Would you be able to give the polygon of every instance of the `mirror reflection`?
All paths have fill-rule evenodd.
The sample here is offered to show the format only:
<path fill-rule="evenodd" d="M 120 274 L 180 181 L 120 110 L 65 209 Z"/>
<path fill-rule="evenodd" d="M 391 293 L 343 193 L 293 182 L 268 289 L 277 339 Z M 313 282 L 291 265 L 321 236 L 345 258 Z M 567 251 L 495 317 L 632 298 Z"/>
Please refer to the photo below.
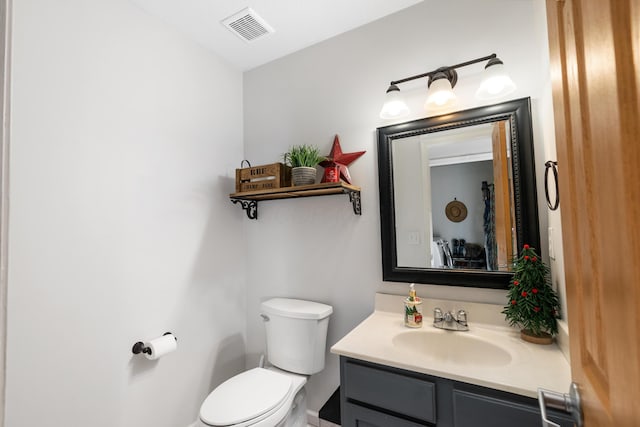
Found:
<path fill-rule="evenodd" d="M 511 276 L 511 262 L 525 242 L 539 249 L 539 232 L 534 164 L 533 139 L 529 97 L 497 104 L 378 128 L 378 148 L 383 280 L 394 281 L 507 289 Z"/>
<path fill-rule="evenodd" d="M 509 121 L 500 121 L 397 139 L 391 145 L 393 162 L 394 204 L 396 215 L 396 238 L 398 266 L 407 267 L 469 269 L 509 271 L 511 258 L 517 251 L 514 229 L 513 194 Z"/>

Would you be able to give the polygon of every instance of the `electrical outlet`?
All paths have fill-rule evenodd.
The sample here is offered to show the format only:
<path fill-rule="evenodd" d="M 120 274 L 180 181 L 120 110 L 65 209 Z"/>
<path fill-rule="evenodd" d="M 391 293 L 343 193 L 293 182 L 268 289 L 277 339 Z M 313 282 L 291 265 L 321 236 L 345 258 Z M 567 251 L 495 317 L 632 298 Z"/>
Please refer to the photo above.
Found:
<path fill-rule="evenodd" d="M 548 227 L 548 245 L 549 255 L 550 259 L 555 260 L 555 252 L 554 241 L 555 243 L 554 234 L 554 228 L 552 227 Z"/>
<path fill-rule="evenodd" d="M 407 242 L 408 244 L 413 245 L 419 245 L 420 243 L 420 232 L 418 231 L 413 231 L 408 233 Z"/>

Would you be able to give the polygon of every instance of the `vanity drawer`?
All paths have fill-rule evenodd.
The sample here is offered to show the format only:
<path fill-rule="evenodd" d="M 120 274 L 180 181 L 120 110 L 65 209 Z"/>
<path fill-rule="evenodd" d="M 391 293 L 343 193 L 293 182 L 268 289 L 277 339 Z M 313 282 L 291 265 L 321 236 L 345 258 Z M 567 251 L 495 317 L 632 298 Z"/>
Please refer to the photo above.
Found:
<path fill-rule="evenodd" d="M 347 403 L 345 412 L 346 416 L 345 420 L 342 420 L 342 425 L 345 426 L 368 427 L 424 427 L 424 424 L 420 423 L 416 423 L 402 418 L 380 412 L 354 404 Z"/>
<path fill-rule="evenodd" d="M 541 415 L 533 400 L 533 404 L 529 405 L 465 391 L 455 390 L 453 393 L 454 427 L 511 427 L 515 426 L 526 427 L 538 427 L 541 422 Z M 551 413 L 549 418 L 563 427 L 573 427 L 573 421 L 565 416 Z"/>
<path fill-rule="evenodd" d="M 344 363 L 344 397 L 349 401 L 359 402 L 419 420 L 431 423 L 436 423 L 436 402 L 435 398 L 436 384 L 418 377 L 404 374 L 397 371 L 389 371 L 357 363 L 349 360 Z"/>

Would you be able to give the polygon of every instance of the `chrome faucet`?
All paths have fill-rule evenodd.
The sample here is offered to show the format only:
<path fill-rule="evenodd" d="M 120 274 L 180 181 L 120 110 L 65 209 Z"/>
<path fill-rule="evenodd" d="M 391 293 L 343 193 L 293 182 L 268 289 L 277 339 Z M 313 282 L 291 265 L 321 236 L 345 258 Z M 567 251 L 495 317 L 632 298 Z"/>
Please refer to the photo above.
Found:
<path fill-rule="evenodd" d="M 433 317 L 434 319 L 433 326 L 437 328 L 456 331 L 468 331 L 469 329 L 467 321 L 467 314 L 465 310 L 458 310 L 455 314 L 451 311 L 444 312 L 439 308 L 435 308 Z"/>

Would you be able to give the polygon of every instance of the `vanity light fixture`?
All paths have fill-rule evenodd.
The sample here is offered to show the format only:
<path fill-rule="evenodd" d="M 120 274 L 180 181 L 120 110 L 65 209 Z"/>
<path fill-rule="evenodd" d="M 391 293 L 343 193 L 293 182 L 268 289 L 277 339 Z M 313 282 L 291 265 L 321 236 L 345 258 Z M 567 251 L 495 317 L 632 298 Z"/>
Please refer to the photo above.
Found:
<path fill-rule="evenodd" d="M 450 66 L 441 67 L 432 71 L 390 82 L 385 101 L 380 114 L 381 119 L 390 119 L 403 117 L 409 114 L 409 108 L 400 93 L 399 84 L 426 77 L 428 78 L 428 88 L 425 106 L 426 110 L 442 109 L 455 105 L 456 97 L 453 91 L 457 81 L 457 73 L 455 69 L 481 62 L 487 61 L 483 78 L 480 86 L 476 93 L 476 97 L 483 100 L 497 98 L 507 95 L 515 90 L 515 85 L 505 71 L 503 62 L 494 54 Z"/>

